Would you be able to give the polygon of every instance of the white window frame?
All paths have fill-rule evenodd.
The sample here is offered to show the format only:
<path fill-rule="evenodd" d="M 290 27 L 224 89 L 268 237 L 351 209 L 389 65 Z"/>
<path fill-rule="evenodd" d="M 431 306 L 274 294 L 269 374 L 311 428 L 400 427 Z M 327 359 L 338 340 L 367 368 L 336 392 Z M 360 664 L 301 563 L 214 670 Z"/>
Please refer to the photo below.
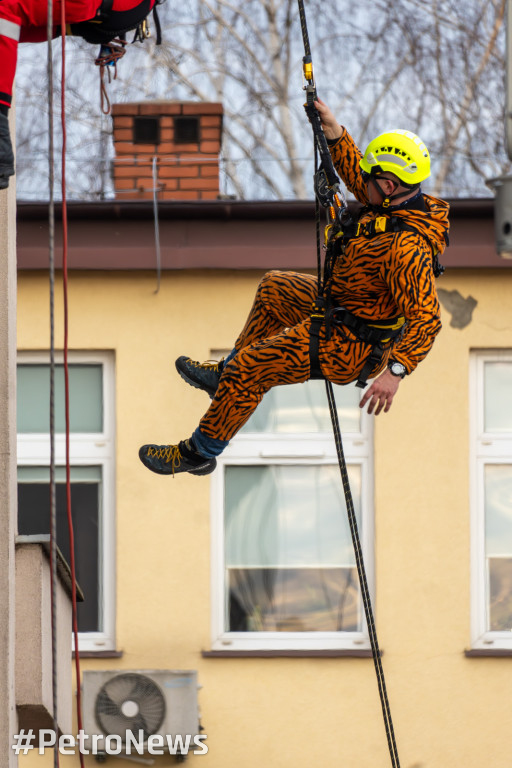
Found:
<path fill-rule="evenodd" d="M 485 540 L 485 493 L 484 478 L 485 466 L 489 464 L 512 465 L 512 434 L 484 432 L 484 364 L 490 362 L 512 362 L 512 350 L 477 350 L 471 352 L 470 367 L 470 456 L 471 544 L 471 647 L 476 650 L 512 650 L 512 632 L 496 631 L 488 630 L 488 607 L 489 603 Z"/>
<path fill-rule="evenodd" d="M 211 538 L 212 630 L 211 645 L 213 651 L 316 651 L 329 650 L 358 651 L 371 649 L 361 597 L 358 604 L 361 621 L 361 631 L 348 632 L 227 632 L 225 610 L 224 469 L 229 465 L 300 465 L 304 466 L 339 465 L 332 431 L 327 433 L 263 434 L 239 434 L 218 459 L 218 470 L 212 475 L 211 488 L 212 534 Z M 373 436 L 373 419 L 364 411 L 360 411 L 360 432 L 343 434 L 343 445 L 347 465 L 358 465 L 361 469 L 361 518 L 362 522 L 361 541 L 370 592 L 373 600 L 374 591 Z M 347 514 L 341 508 L 339 514 Z"/>
<path fill-rule="evenodd" d="M 104 351 L 92 352 L 69 351 L 68 364 L 101 364 L 103 376 L 103 433 L 70 433 L 70 461 L 72 466 L 100 466 L 102 471 L 102 497 L 100 506 L 101 531 L 98 558 L 100 566 L 99 584 L 100 588 L 99 613 L 103 631 L 79 633 L 79 651 L 106 651 L 115 650 L 115 505 L 115 362 L 113 353 Z M 49 434 L 24 433 L 17 437 L 18 466 L 50 466 L 50 449 Z M 18 351 L 17 364 L 49 364 L 49 353 Z M 65 466 L 66 457 L 65 434 L 55 435 L 55 466 Z M 63 364 L 63 353 L 55 353 L 55 364 Z"/>

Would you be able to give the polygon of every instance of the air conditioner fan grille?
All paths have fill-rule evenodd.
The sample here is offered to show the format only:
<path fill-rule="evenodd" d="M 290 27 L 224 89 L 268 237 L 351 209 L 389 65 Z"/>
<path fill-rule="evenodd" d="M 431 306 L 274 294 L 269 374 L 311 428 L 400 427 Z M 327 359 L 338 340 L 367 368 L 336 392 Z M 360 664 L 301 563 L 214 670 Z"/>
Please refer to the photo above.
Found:
<path fill-rule="evenodd" d="M 96 720 L 105 735 L 119 735 L 124 742 L 126 738 L 126 731 L 131 730 L 137 739 L 142 729 L 145 740 L 150 735 L 158 731 L 164 720 L 166 709 L 165 699 L 160 689 L 153 680 L 146 676 L 138 673 L 124 673 L 114 676 L 104 684 L 97 695 L 95 709 Z"/>

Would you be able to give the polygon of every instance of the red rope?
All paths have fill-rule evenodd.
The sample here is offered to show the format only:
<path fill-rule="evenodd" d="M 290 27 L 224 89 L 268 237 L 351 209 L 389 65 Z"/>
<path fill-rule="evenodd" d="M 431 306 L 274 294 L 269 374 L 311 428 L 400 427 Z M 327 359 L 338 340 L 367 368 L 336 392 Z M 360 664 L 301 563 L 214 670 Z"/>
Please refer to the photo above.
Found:
<path fill-rule="evenodd" d="M 117 61 L 124 56 L 126 42 L 120 39 L 115 39 L 109 43 L 101 46 L 100 55 L 96 58 L 95 63 L 100 69 L 100 95 L 101 109 L 104 114 L 110 114 L 111 107 L 107 92 L 105 81 L 105 71 L 107 74 L 109 83 L 117 78 Z"/>
<path fill-rule="evenodd" d="M 77 695 L 77 716 L 78 732 L 82 729 L 81 682 L 77 611 L 77 594 L 74 531 L 72 517 L 71 493 L 70 450 L 70 413 L 69 390 L 68 339 L 69 314 L 68 309 L 68 239 L 66 185 L 66 147 L 67 139 L 65 106 L 66 62 L 65 51 L 66 33 L 65 0 L 61 0 L 61 16 L 60 20 L 62 44 L 61 88 L 61 114 L 62 136 L 61 176 L 62 202 L 62 242 L 63 251 L 62 260 L 63 282 L 64 326 L 64 357 L 65 425 L 66 469 L 66 499 L 69 536 L 70 564 L 72 587 L 72 628 L 74 640 Z M 84 756 L 79 750 L 80 766 L 84 768 Z"/>

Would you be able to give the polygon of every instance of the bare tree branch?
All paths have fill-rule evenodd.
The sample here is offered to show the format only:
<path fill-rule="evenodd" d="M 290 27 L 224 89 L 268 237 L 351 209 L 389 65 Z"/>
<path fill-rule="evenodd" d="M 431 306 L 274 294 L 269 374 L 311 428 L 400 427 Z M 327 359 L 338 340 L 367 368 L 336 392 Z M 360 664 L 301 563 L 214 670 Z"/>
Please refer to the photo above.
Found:
<path fill-rule="evenodd" d="M 433 156 L 433 174 L 424 187 L 436 194 L 489 195 L 484 179 L 509 166 L 503 137 L 505 48 L 504 0 L 371 0 L 326 2 L 305 0 L 319 93 L 363 146 L 388 126 L 408 127 L 423 137 Z M 159 7 L 164 35 L 163 46 L 131 44 L 109 92 L 112 102 L 154 99 L 221 101 L 225 112 L 222 158 L 223 192 L 241 197 L 302 198 L 312 195 L 312 141 L 310 127 L 302 107 L 301 74 L 302 42 L 295 0 L 183 0 L 178 4 L 170 2 Z M 100 114 L 98 73 L 93 63 L 96 51 L 78 39 L 67 42 L 68 69 L 67 96 L 70 191 L 76 198 L 113 195 L 109 166 L 113 153 L 110 122 Z M 47 123 L 45 89 L 44 46 L 21 45 L 17 77 L 17 188 L 22 196 L 42 197 L 46 194 Z M 58 42 L 54 54 L 56 72 L 60 55 Z"/>

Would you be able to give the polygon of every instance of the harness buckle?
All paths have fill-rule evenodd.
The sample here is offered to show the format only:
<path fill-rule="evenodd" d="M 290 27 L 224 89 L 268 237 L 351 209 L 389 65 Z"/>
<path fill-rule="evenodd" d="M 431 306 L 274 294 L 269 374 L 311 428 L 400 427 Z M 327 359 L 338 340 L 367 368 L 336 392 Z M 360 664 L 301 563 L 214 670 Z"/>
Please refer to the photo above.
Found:
<path fill-rule="evenodd" d="M 384 353 L 384 348 L 379 344 L 375 344 L 372 348 L 370 355 L 367 358 L 360 373 L 355 386 L 359 388 L 363 388 L 366 387 L 368 377 L 374 368 L 381 363 Z"/>
<path fill-rule="evenodd" d="M 387 217 L 382 216 L 378 216 L 375 220 L 374 225 L 374 229 L 375 233 L 385 233 L 387 228 L 387 224 L 388 220 Z"/>
<path fill-rule="evenodd" d="M 311 319 L 317 321 L 323 321 L 325 318 L 325 306 L 323 298 L 318 297 L 312 304 L 312 312 L 310 316 Z"/>
<path fill-rule="evenodd" d="M 325 320 L 325 300 L 319 295 L 312 305 L 312 312 L 310 316 L 311 321 L 310 328 L 309 352 L 310 362 L 310 379 L 323 379 L 324 377 L 320 368 L 319 355 L 320 334 L 321 328 Z"/>

